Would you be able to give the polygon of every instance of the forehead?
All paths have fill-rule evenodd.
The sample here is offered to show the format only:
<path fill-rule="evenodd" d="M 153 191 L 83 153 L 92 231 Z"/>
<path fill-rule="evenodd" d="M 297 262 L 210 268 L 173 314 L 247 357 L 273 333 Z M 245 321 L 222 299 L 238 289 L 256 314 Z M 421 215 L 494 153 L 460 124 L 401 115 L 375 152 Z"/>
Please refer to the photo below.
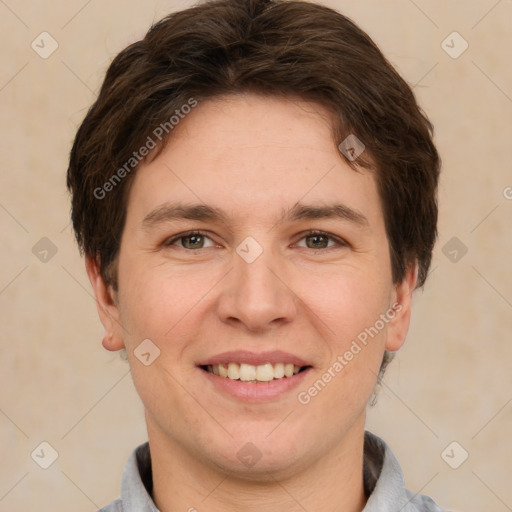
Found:
<path fill-rule="evenodd" d="M 283 210 L 290 210 L 296 204 L 339 204 L 370 217 L 381 212 L 373 173 L 362 169 L 356 171 L 347 164 L 333 140 L 331 114 L 321 105 L 297 100 L 248 94 L 217 98 L 201 103 L 176 126 L 167 145 L 156 159 L 140 166 L 135 176 L 127 214 L 135 212 L 139 218 L 144 218 L 158 206 L 177 201 L 208 205 L 232 214 L 240 221 L 244 218 L 283 217 Z"/>

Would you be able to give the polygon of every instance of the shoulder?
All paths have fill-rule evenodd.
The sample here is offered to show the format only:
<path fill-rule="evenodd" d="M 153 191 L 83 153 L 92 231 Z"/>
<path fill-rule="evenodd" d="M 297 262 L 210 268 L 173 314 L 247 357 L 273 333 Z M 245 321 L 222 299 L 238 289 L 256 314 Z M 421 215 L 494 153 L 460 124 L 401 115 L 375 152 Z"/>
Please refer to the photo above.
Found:
<path fill-rule="evenodd" d="M 123 507 L 122 502 L 120 498 L 119 498 L 114 501 L 99 510 L 98 512 L 123 512 Z"/>
<path fill-rule="evenodd" d="M 367 431 L 365 435 L 364 456 L 364 471 L 365 489 L 368 499 L 364 512 L 387 512 L 399 510 L 403 512 L 444 512 L 430 497 L 412 492 L 405 488 L 404 478 L 399 464 L 388 445 L 382 439 Z"/>
<path fill-rule="evenodd" d="M 407 497 L 409 498 L 411 507 L 411 511 L 418 512 L 444 512 L 430 497 L 423 495 L 415 494 L 408 490 L 406 490 Z"/>

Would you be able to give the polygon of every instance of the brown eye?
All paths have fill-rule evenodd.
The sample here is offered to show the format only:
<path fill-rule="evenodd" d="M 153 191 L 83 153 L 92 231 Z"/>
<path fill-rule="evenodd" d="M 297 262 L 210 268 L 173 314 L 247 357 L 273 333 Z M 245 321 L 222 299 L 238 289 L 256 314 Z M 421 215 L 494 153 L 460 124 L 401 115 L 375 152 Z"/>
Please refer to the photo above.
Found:
<path fill-rule="evenodd" d="M 214 245 L 210 238 L 204 234 L 200 232 L 190 232 L 186 233 L 182 233 L 166 241 L 164 245 L 167 247 L 173 246 L 177 246 L 184 249 L 194 250 L 208 248 Z"/>
<path fill-rule="evenodd" d="M 314 231 L 306 234 L 299 242 L 297 245 L 303 247 L 310 249 L 328 249 L 337 246 L 341 247 L 349 245 L 342 240 L 327 233 Z M 303 239 L 306 242 L 302 243 Z"/>
<path fill-rule="evenodd" d="M 182 246 L 187 249 L 194 249 L 201 248 L 204 243 L 204 237 L 201 235 L 189 235 L 191 236 L 186 236 L 181 238 L 182 242 Z"/>
<path fill-rule="evenodd" d="M 314 235 L 310 235 L 306 237 L 306 244 L 309 248 L 314 249 L 318 249 L 327 248 L 329 243 L 329 240 L 327 236 L 321 235 L 316 234 Z"/>

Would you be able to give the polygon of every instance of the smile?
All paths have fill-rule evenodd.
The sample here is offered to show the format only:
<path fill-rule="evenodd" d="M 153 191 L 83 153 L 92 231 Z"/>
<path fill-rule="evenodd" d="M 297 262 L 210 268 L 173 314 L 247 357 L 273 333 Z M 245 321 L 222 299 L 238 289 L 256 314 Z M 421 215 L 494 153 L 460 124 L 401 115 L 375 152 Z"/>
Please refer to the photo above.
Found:
<path fill-rule="evenodd" d="M 219 365 L 198 366 L 198 368 L 202 376 L 206 378 L 205 385 L 207 389 L 238 401 L 252 403 L 268 403 L 278 399 L 288 397 L 291 391 L 300 387 L 309 373 L 314 370 L 311 366 L 299 367 L 292 365 L 293 369 L 290 373 L 290 367 L 283 363 L 265 364 L 256 366 L 242 363 L 225 363 L 221 365 L 224 370 L 219 370 Z M 268 380 L 259 380 L 253 376 L 258 377 L 258 367 L 265 367 L 259 372 L 267 372 L 259 376 Z M 278 377 L 283 370 L 281 366 L 288 369 L 289 376 Z M 220 371 L 229 372 L 225 377 L 220 376 Z M 214 374 L 215 366 L 219 371 L 219 375 Z M 247 379 L 243 380 L 241 376 Z"/>
<path fill-rule="evenodd" d="M 202 369 L 214 375 L 233 380 L 238 380 L 250 383 L 269 382 L 274 380 L 292 377 L 308 367 L 295 365 L 292 363 L 277 363 L 273 364 L 269 363 L 255 365 L 244 363 L 229 362 L 229 363 L 202 366 Z"/>

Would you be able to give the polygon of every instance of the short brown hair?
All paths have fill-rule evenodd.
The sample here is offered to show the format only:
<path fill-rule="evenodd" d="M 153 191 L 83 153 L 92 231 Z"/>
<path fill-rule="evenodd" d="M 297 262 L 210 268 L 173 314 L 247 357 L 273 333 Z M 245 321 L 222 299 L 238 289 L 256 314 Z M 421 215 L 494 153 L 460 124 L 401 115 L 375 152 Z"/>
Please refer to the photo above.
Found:
<path fill-rule="evenodd" d="M 298 98 L 323 104 L 333 115 L 333 138 L 339 144 L 352 133 L 367 146 L 364 155 L 350 165 L 358 164 L 375 170 L 390 247 L 393 281 L 400 282 L 408 268 L 418 263 L 418 287 L 425 282 L 437 233 L 437 187 L 440 159 L 432 140 L 433 127 L 416 102 L 413 92 L 367 35 L 345 16 L 327 7 L 303 1 L 245 0 L 212 0 L 169 15 L 151 27 L 144 39 L 128 46 L 111 63 L 98 97 L 78 130 L 70 155 L 67 184 L 72 194 L 72 219 L 79 247 L 87 256 L 96 258 L 105 281 L 117 288 L 115 265 L 125 220 L 128 192 L 137 167 L 133 152 L 145 145 L 158 126 L 168 126 L 151 155 L 157 154 L 173 134 L 169 121 L 184 105 L 224 95 L 247 92 Z"/>

